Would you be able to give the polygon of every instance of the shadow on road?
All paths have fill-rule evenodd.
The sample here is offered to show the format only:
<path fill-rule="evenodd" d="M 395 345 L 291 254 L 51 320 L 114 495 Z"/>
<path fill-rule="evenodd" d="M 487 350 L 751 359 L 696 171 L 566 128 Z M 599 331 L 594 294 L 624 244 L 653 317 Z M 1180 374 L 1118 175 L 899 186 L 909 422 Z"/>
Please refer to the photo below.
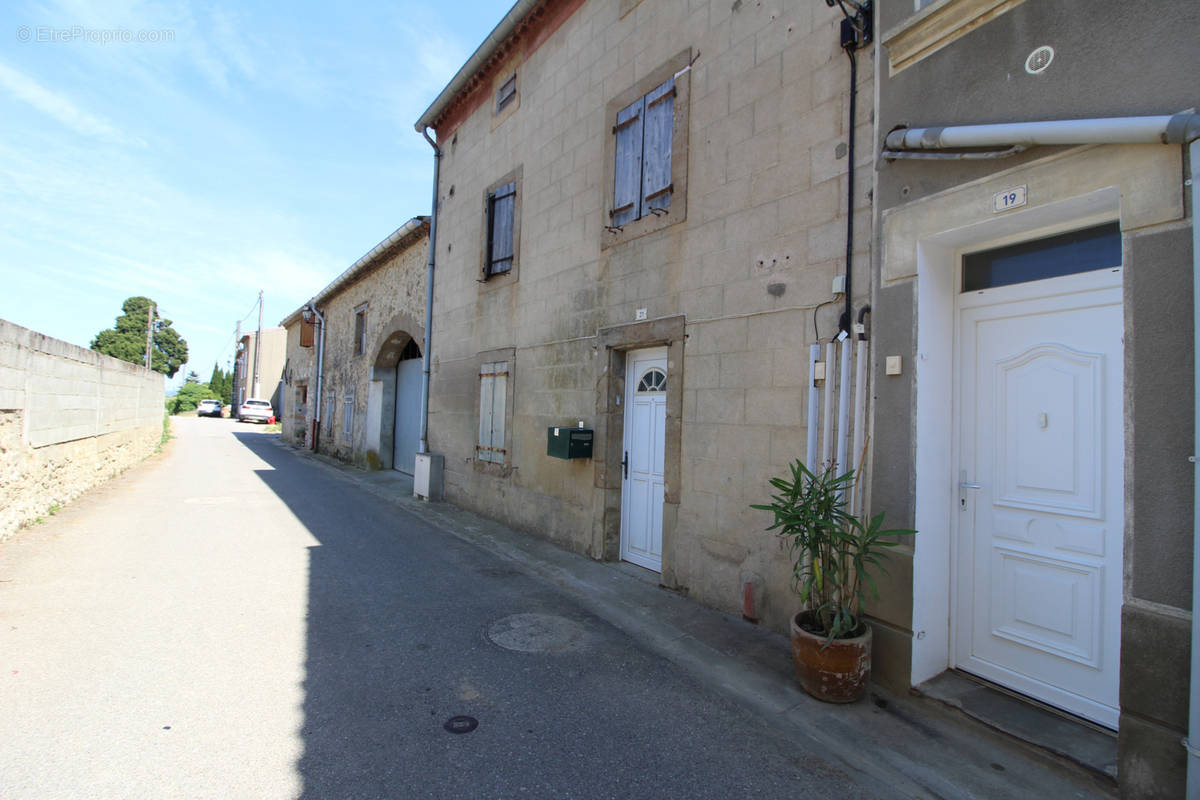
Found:
<path fill-rule="evenodd" d="M 796 751 L 766 724 L 704 688 L 668 661 L 642 650 L 625 634 L 591 614 L 555 587 L 417 518 L 313 460 L 294 455 L 259 433 L 235 432 L 237 439 L 270 466 L 255 472 L 320 543 L 309 548 L 303 751 L 299 764 L 304 797 L 703 797 L 788 797 L 816 789 L 840 797 L 862 797 L 862 788 L 840 769 Z M 571 632 L 561 647 L 497 646 L 486 636 L 489 626 L 529 615 Z M 461 735 L 443 727 L 457 716 L 470 716 L 479 726 Z"/>

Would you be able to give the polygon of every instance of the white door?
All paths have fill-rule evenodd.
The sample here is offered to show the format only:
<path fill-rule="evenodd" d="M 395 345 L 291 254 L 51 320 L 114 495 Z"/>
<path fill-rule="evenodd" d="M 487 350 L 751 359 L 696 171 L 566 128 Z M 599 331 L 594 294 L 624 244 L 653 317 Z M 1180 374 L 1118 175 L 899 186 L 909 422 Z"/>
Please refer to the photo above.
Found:
<path fill-rule="evenodd" d="M 958 470 L 954 652 L 958 667 L 1104 725 L 1117 727 L 1123 530 L 1123 334 L 1121 270 L 1117 267 L 959 295 L 958 386 Z"/>
<path fill-rule="evenodd" d="M 398 361 L 396 371 L 396 389 L 395 422 L 393 444 L 393 465 L 395 469 L 411 475 L 414 469 L 415 458 L 420 436 L 420 398 L 422 375 L 422 360 L 418 358 L 410 358 Z"/>
<path fill-rule="evenodd" d="M 666 399 L 668 385 L 666 348 L 654 348 L 629 353 L 627 358 L 622 477 L 622 507 L 620 553 L 622 559 L 657 572 L 662 570 L 662 516 L 665 488 L 664 483 Z"/>

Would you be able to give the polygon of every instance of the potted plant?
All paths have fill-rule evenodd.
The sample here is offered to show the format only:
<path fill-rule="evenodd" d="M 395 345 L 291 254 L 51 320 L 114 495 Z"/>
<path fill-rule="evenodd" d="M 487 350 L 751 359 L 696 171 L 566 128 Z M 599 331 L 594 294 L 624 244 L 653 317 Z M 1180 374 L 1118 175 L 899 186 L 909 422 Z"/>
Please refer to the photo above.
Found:
<path fill-rule="evenodd" d="M 868 589 L 875 599 L 878 594 L 873 572 L 886 573 L 882 562 L 888 549 L 898 544 L 897 537 L 914 534 L 914 530 L 883 529 L 884 512 L 865 520 L 849 511 L 849 499 L 859 485 L 853 470 L 839 474 L 832 464 L 815 473 L 799 460 L 790 465 L 791 477 L 771 478 L 770 483 L 776 491 L 770 503 L 751 506 L 774 514 L 774 522 L 769 528 L 785 541 L 791 558 L 793 580 L 803 606 L 790 622 L 796 675 L 805 691 L 826 702 L 848 703 L 863 697 L 870 674 L 871 629 L 861 616 Z"/>

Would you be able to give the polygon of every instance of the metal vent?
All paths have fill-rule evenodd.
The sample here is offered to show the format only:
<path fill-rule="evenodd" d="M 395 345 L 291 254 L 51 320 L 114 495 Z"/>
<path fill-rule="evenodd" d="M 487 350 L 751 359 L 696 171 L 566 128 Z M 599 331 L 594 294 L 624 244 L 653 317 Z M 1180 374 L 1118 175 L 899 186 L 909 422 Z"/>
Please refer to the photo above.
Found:
<path fill-rule="evenodd" d="M 1047 69 L 1053 60 L 1055 53 L 1052 47 L 1048 46 L 1041 46 L 1032 51 L 1027 58 L 1025 62 L 1025 69 L 1027 73 L 1035 75 L 1041 73 Z"/>

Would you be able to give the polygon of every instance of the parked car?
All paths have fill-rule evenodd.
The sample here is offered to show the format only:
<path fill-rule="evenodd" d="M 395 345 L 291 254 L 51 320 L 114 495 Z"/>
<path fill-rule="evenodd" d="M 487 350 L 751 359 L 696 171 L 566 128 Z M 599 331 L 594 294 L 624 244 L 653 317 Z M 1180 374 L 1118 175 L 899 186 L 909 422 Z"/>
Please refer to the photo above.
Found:
<path fill-rule="evenodd" d="M 197 408 L 197 416 L 202 416 L 221 417 L 223 407 L 219 400 L 212 399 L 201 400 Z"/>
<path fill-rule="evenodd" d="M 269 400 L 254 398 L 249 398 L 242 403 L 239 410 L 238 418 L 242 421 L 248 420 L 266 422 L 274 421 L 274 412 Z"/>

